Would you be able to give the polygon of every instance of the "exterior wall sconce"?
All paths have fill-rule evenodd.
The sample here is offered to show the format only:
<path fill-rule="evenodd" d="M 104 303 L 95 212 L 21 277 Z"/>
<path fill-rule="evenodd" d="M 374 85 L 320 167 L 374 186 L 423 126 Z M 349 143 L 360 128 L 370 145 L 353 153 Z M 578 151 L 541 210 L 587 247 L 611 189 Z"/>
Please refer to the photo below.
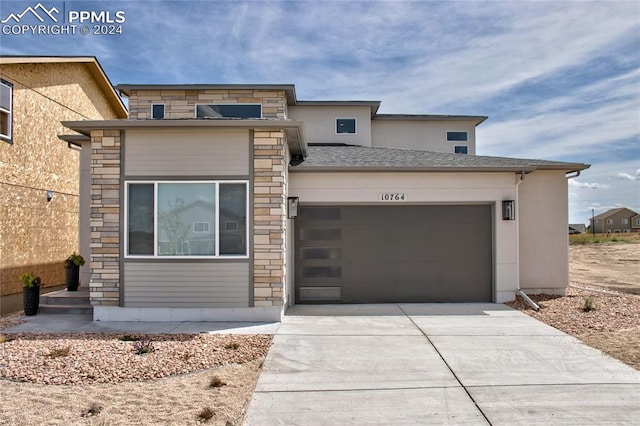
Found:
<path fill-rule="evenodd" d="M 46 190 L 46 201 L 49 202 L 52 200 L 53 196 L 53 191 L 49 190 Z"/>
<path fill-rule="evenodd" d="M 503 200 L 502 203 L 502 216 L 503 220 L 515 220 L 515 201 L 513 200 Z"/>
<path fill-rule="evenodd" d="M 287 200 L 287 215 L 289 219 L 293 219 L 297 217 L 298 215 L 298 211 L 299 197 L 288 197 Z"/>

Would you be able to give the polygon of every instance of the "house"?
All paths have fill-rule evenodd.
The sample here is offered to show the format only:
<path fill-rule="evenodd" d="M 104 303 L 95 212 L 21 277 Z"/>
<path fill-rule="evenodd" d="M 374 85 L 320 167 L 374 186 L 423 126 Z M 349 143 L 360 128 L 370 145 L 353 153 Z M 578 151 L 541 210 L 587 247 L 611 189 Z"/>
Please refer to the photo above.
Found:
<path fill-rule="evenodd" d="M 0 294 L 0 313 L 7 314 L 22 309 L 22 285 L 18 278 L 22 272 L 31 271 L 42 278 L 45 288 L 65 283 L 63 263 L 67 256 L 78 249 L 78 216 L 79 150 L 75 145 L 62 142 L 57 135 L 70 132 L 61 125 L 62 120 L 102 120 L 126 118 L 127 114 L 125 107 L 96 59 L 92 57 L 26 57 L 0 56 Z"/>
<path fill-rule="evenodd" d="M 571 234 L 582 234 L 586 232 L 586 228 L 585 224 L 569 224 L 568 227 L 568 233 Z"/>
<path fill-rule="evenodd" d="M 91 299 L 96 320 L 279 320 L 288 305 L 307 303 L 478 302 L 501 302 L 514 299 L 517 290 L 563 294 L 568 284 L 567 180 L 590 166 L 584 164 L 476 155 L 475 128 L 485 120 L 485 116 L 378 114 L 379 101 L 298 101 L 294 85 L 209 85 L 120 85 L 116 87 L 129 101 L 130 117 L 126 120 L 68 120 L 63 125 L 82 134 L 83 181 L 91 181 L 91 197 L 82 198 L 80 213 L 91 223 L 83 244 L 91 248 Z"/>
<path fill-rule="evenodd" d="M 594 231 L 596 233 L 623 233 L 636 232 L 632 229 L 640 229 L 640 222 L 638 222 L 637 213 L 625 207 L 611 209 L 594 217 L 590 221 L 589 229 Z"/>
<path fill-rule="evenodd" d="M 630 220 L 631 222 L 631 227 L 632 231 L 630 232 L 640 232 L 640 214 L 635 214 L 637 215 L 632 216 Z"/>

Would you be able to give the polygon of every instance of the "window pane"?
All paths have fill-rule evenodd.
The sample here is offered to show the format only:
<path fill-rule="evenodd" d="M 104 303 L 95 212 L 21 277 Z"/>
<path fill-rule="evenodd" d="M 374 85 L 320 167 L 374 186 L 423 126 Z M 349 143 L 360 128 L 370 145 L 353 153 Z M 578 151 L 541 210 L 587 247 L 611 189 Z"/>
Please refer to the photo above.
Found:
<path fill-rule="evenodd" d="M 130 184 L 128 187 L 128 254 L 135 255 L 154 255 L 154 188 L 153 184 Z"/>
<path fill-rule="evenodd" d="M 0 112 L 0 134 L 7 137 L 10 137 L 10 120 L 11 116 L 5 112 L 1 111 Z"/>
<path fill-rule="evenodd" d="M 211 183 L 159 183 L 158 188 L 158 256 L 191 256 L 206 255 L 211 256 L 215 254 L 215 237 L 214 230 L 210 226 L 208 232 L 194 232 L 194 229 L 204 230 L 202 225 L 193 225 L 197 223 L 215 223 L 215 185 Z"/>
<path fill-rule="evenodd" d="M 468 139 L 468 135 L 466 131 L 462 132 L 454 131 L 450 131 L 452 132 L 447 132 L 447 141 L 467 141 Z"/>
<path fill-rule="evenodd" d="M 246 184 L 223 184 L 221 183 L 219 187 L 220 207 L 219 211 L 220 219 L 219 227 L 220 237 L 219 247 L 220 255 L 245 255 L 247 252 L 247 237 L 246 233 L 247 207 L 246 203 L 247 199 Z"/>
<path fill-rule="evenodd" d="M 261 105 L 249 104 L 235 104 L 231 105 L 196 105 L 196 118 L 261 118 Z"/>
<path fill-rule="evenodd" d="M 458 154 L 467 154 L 468 152 L 468 147 L 466 146 L 455 146 L 455 150 L 454 152 Z"/>
<path fill-rule="evenodd" d="M 11 112 L 11 92 L 12 88 L 6 84 L 2 83 L 0 83 L 0 107 L 8 111 L 9 112 Z"/>
<path fill-rule="evenodd" d="M 165 105 L 161 104 L 153 104 L 152 107 L 152 118 L 155 119 L 163 119 L 165 114 Z"/>
<path fill-rule="evenodd" d="M 337 118 L 336 121 L 336 133 L 341 134 L 339 133 L 356 134 L 356 119 L 351 119 Z"/>

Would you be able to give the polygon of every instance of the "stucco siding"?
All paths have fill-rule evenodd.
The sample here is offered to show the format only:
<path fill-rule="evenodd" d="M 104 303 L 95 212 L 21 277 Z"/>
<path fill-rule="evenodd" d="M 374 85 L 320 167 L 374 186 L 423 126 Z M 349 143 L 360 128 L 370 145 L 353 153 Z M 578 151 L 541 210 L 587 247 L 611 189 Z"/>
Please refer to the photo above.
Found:
<path fill-rule="evenodd" d="M 199 308 L 248 307 L 249 295 L 249 262 L 223 263 L 180 263 L 167 261 L 162 263 L 156 262 L 152 263 L 126 262 L 124 266 L 124 307 L 178 307 Z"/>
<path fill-rule="evenodd" d="M 519 187 L 517 212 L 520 231 L 520 285 L 523 290 L 531 289 L 535 292 L 547 289 L 563 291 L 568 284 L 568 237 L 567 233 L 568 219 L 568 200 L 567 181 L 564 171 L 538 171 L 526 176 Z"/>
<path fill-rule="evenodd" d="M 305 125 L 305 133 L 308 143 L 342 143 L 367 146 L 371 146 L 371 108 L 368 106 L 289 106 L 289 118 L 304 121 Z M 336 118 L 356 118 L 356 134 L 336 134 Z"/>
<path fill-rule="evenodd" d="M 476 151 L 475 142 L 475 126 L 472 122 L 456 121 L 404 121 L 382 120 L 373 120 L 371 124 L 372 134 L 372 146 L 379 147 L 425 150 L 439 152 L 454 153 L 454 146 L 468 146 L 468 155 L 475 155 Z M 468 142 L 457 142 L 447 141 L 447 131 L 461 132 L 465 130 L 468 134 Z"/>
<path fill-rule="evenodd" d="M 384 192 L 403 193 L 407 195 L 406 204 L 426 205 L 457 204 L 491 204 L 497 213 L 493 214 L 492 225 L 493 229 L 494 299 L 500 301 L 512 299 L 517 288 L 516 221 L 503 221 L 499 211 L 501 200 L 515 198 L 515 175 L 510 173 L 342 173 L 291 173 L 290 178 L 289 196 L 299 197 L 300 205 L 323 205 L 330 204 L 353 205 L 371 205 L 390 204 L 378 202 L 379 194 Z M 450 238 L 457 237 L 451 234 Z"/>
<path fill-rule="evenodd" d="M 125 150 L 124 172 L 126 177 L 139 176 L 249 176 L 249 134 L 248 130 L 234 131 L 220 130 L 213 132 L 192 129 L 188 130 L 130 130 L 125 133 Z"/>

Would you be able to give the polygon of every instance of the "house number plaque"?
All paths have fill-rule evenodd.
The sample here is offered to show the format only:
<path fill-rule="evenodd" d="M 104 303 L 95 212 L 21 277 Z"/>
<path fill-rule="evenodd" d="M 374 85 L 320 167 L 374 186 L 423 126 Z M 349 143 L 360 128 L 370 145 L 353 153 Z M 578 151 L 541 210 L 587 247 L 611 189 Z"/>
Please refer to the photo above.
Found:
<path fill-rule="evenodd" d="M 379 201 L 388 202 L 401 202 L 408 201 L 408 198 L 406 193 L 380 193 L 379 196 Z"/>

